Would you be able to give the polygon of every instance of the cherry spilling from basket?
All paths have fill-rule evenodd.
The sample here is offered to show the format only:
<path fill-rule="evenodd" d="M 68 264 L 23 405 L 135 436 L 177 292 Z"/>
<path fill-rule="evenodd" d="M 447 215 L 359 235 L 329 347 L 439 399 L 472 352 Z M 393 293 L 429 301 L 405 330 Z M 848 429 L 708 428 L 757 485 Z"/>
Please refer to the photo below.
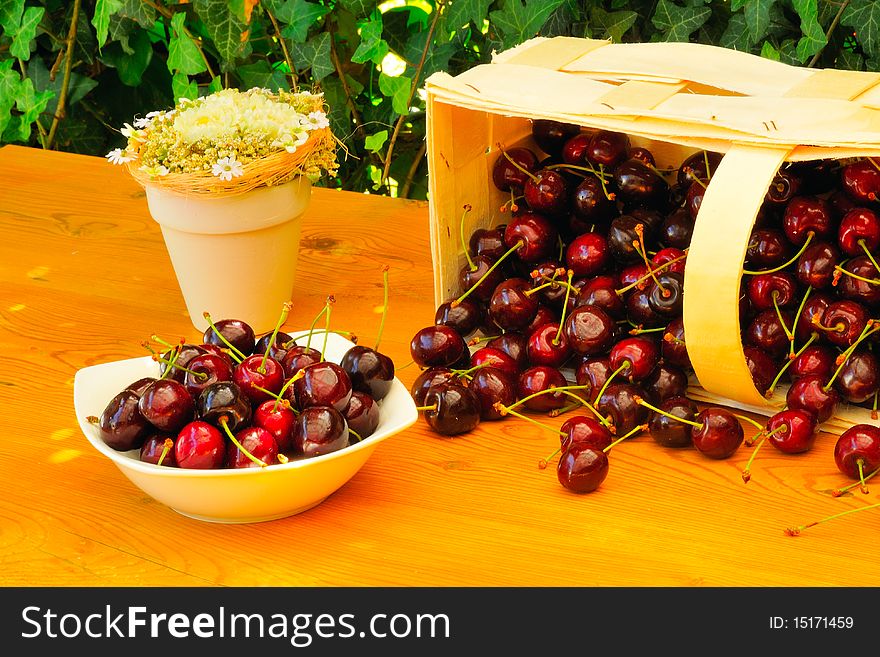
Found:
<path fill-rule="evenodd" d="M 743 444 L 753 448 L 742 476 L 747 482 L 759 448 L 769 444 L 786 454 L 812 449 L 820 426 L 846 404 L 877 411 L 880 392 L 880 366 L 873 350 L 880 327 L 880 270 L 875 255 L 880 243 L 880 165 L 869 158 L 785 163 L 769 186 L 750 239 L 743 269 L 739 311 L 746 364 L 759 391 L 769 397 L 782 385 L 788 386 L 785 406 L 764 424 L 722 407 L 699 408 L 687 395 L 692 373 L 682 319 L 687 258 L 695 223 L 714 219 L 698 213 L 722 153 L 695 151 L 670 168 L 659 168 L 651 149 L 633 144 L 626 134 L 534 119 L 530 139 L 509 148 L 498 146 L 487 183 L 504 195 L 498 213 L 471 221 L 472 206 L 464 205 L 458 226 L 465 262 L 459 273 L 459 292 L 439 305 L 433 323 L 414 334 L 409 351 L 421 371 L 410 390 L 431 429 L 443 437 L 466 433 L 481 423 L 516 417 L 559 436 L 557 473 L 560 484 L 576 492 L 594 491 L 606 478 L 611 448 L 646 432 L 662 447 L 695 449 L 710 459 L 730 459 Z M 879 466 L 871 456 L 860 456 L 860 467 L 838 465 L 839 471 L 863 485 Z M 549 424 L 546 418 L 568 417 L 560 428 Z M 742 425 L 755 427 L 747 437 Z M 551 456 L 538 461 L 545 468 Z"/>
<path fill-rule="evenodd" d="M 330 296 L 306 334 L 295 338 L 280 329 L 290 312 L 290 303 L 285 303 L 274 331 L 258 337 L 247 322 L 232 317 L 215 321 L 205 312 L 209 325 L 200 342 L 172 344 L 152 335 L 153 344 L 144 342 L 157 364 L 156 376 L 143 378 L 128 385 L 109 401 L 101 415 L 88 418 L 108 446 L 119 451 L 139 450 L 140 461 L 163 466 L 197 469 L 264 467 L 331 453 L 371 437 L 380 424 L 382 403 L 396 375 L 393 361 L 378 349 L 386 314 L 384 311 L 375 347 L 353 344 L 336 363 L 325 357 L 333 300 Z M 388 303 L 388 268 L 383 269 L 386 310 Z M 314 328 L 324 318 L 323 334 Z"/>

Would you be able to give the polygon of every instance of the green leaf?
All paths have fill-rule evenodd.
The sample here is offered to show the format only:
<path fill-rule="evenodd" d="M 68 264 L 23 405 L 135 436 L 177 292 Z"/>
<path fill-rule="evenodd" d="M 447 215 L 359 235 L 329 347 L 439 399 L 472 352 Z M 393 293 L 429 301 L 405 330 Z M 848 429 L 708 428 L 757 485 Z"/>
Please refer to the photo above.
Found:
<path fill-rule="evenodd" d="M 478 28 L 482 28 L 483 22 L 488 16 L 488 8 L 493 0 L 455 0 L 447 5 L 446 13 L 443 18 L 449 32 L 454 31 L 466 26 L 471 23 Z"/>
<path fill-rule="evenodd" d="M 11 120 L 11 111 L 15 103 L 21 81 L 20 75 L 11 69 L 14 61 L 10 59 L 0 61 L 0 135 L 2 135 Z"/>
<path fill-rule="evenodd" d="M 284 73 L 277 69 L 272 68 L 267 60 L 261 60 L 250 64 L 241 65 L 236 68 L 236 74 L 239 78 L 243 88 L 250 88 L 254 87 L 267 88 L 272 90 L 283 89 L 289 89 L 289 83 Z"/>
<path fill-rule="evenodd" d="M 298 71 L 310 68 L 313 79 L 318 82 L 335 71 L 330 56 L 330 42 L 331 36 L 329 32 L 323 32 L 312 36 L 305 44 L 291 44 L 291 56 Z"/>
<path fill-rule="evenodd" d="M 171 23 L 172 34 L 168 46 L 169 53 L 167 63 L 169 70 L 174 74 L 193 75 L 206 71 L 207 67 L 198 47 L 186 31 L 184 27 L 185 13 L 179 12 L 174 14 Z"/>
<path fill-rule="evenodd" d="M 379 86 L 380 90 L 386 97 L 390 97 L 392 101 L 392 108 L 398 114 L 403 115 L 409 113 L 409 107 L 408 102 L 411 89 L 412 81 L 408 76 L 389 76 L 384 73 L 380 73 L 379 80 Z"/>
<path fill-rule="evenodd" d="M 152 44 L 146 31 L 137 28 L 127 40 L 130 52 L 126 52 L 121 43 L 111 43 L 105 48 L 102 59 L 106 64 L 115 68 L 121 82 L 126 86 L 135 87 L 141 83 L 142 75 L 150 63 L 153 53 Z"/>
<path fill-rule="evenodd" d="M 755 44 L 765 37 L 771 24 L 770 11 L 776 0 L 747 0 L 743 13 L 745 18 L 750 45 Z"/>
<path fill-rule="evenodd" d="M 822 50 L 827 45 L 827 39 L 818 19 L 818 13 L 817 0 L 793 0 L 793 5 L 800 18 L 800 26 L 803 36 L 798 42 L 796 51 L 799 62 L 804 63 L 811 57 Z"/>
<path fill-rule="evenodd" d="M 187 98 L 193 100 L 198 97 L 198 84 L 194 81 L 190 81 L 187 75 L 179 72 L 173 75 L 172 80 L 172 91 L 175 101 L 183 98 Z"/>
<path fill-rule="evenodd" d="M 622 42 L 624 34 L 632 27 L 638 17 L 637 11 L 625 11 L 607 12 L 603 9 L 599 7 L 594 7 L 590 13 L 590 23 L 593 28 L 593 38 L 608 38 L 617 43 Z"/>
<path fill-rule="evenodd" d="M 0 28 L 8 35 L 12 35 L 18 32 L 21 22 L 25 4 L 25 0 L 2 0 L 0 3 Z"/>
<path fill-rule="evenodd" d="M 843 13 L 841 19 L 841 24 L 854 29 L 856 37 L 869 57 L 880 53 L 880 4 L 874 0 L 852 0 Z"/>
<path fill-rule="evenodd" d="M 377 8 L 378 4 L 377 0 L 341 0 L 339 4 L 340 4 L 357 18 L 365 17 L 369 15 Z"/>
<path fill-rule="evenodd" d="M 36 35 L 37 28 L 45 12 L 45 8 L 41 7 L 28 7 L 24 12 L 22 17 L 21 24 L 14 38 L 9 50 L 10 54 L 16 57 L 26 61 L 30 59 L 30 45 Z"/>
<path fill-rule="evenodd" d="M 289 38 L 296 42 L 304 42 L 307 38 L 309 29 L 329 12 L 331 8 L 306 0 L 289 0 L 285 5 L 285 17 L 282 21 L 288 24 L 281 32 L 282 36 Z"/>
<path fill-rule="evenodd" d="M 239 58 L 246 56 L 250 51 L 250 45 L 245 33 L 249 30 L 249 25 L 240 18 L 236 14 L 230 7 L 227 0 L 193 0 L 193 5 L 215 47 L 225 64 L 229 65 Z"/>
<path fill-rule="evenodd" d="M 52 80 L 49 71 L 41 58 L 35 57 L 29 65 L 28 70 L 29 76 L 37 92 L 50 92 L 53 97 L 44 109 L 50 114 L 55 114 L 57 106 L 57 100 L 60 95 L 63 82 L 63 76 L 57 75 Z M 99 84 L 96 80 L 72 71 L 68 85 L 67 106 L 73 107 Z"/>
<path fill-rule="evenodd" d="M 157 14 L 155 8 L 140 0 L 121 0 L 121 5 L 117 12 L 111 18 L 115 17 L 129 19 L 140 25 L 141 27 L 148 28 L 152 26 L 156 20 Z"/>
<path fill-rule="evenodd" d="M 780 61 L 780 53 L 769 41 L 765 41 L 762 46 L 760 56 L 774 61 Z"/>
<path fill-rule="evenodd" d="M 651 20 L 654 26 L 663 32 L 662 41 L 688 41 L 691 34 L 702 26 L 713 13 L 710 7 L 681 7 L 669 0 L 659 0 L 654 14 Z"/>
<path fill-rule="evenodd" d="M 750 50 L 751 45 L 749 41 L 748 29 L 744 15 L 740 13 L 732 15 L 719 41 L 719 45 L 725 48 L 746 52 Z"/>
<path fill-rule="evenodd" d="M 380 15 L 376 19 L 371 19 L 362 25 L 360 32 L 360 42 L 357 48 L 351 57 L 351 61 L 357 63 L 364 63 L 371 61 L 378 64 L 389 51 L 389 47 L 386 41 L 382 38 L 383 26 L 383 22 Z"/>
<path fill-rule="evenodd" d="M 863 56 L 859 54 L 845 50 L 842 50 L 839 54 L 834 63 L 834 67 L 839 69 L 859 71 L 865 71 L 865 61 Z"/>
<path fill-rule="evenodd" d="M 440 43 L 433 39 L 427 51 L 420 78 L 417 82 L 417 86 L 421 86 L 424 79 L 435 72 L 448 70 L 450 59 L 455 52 L 455 46 L 452 42 Z M 409 36 L 401 57 L 408 62 L 415 63 L 419 62 L 425 49 L 429 32 L 427 29 Z M 416 66 L 411 66 L 407 69 L 414 75 Z"/>
<path fill-rule="evenodd" d="M 110 16 L 116 13 L 122 6 L 122 0 L 97 0 L 95 6 L 94 14 L 91 21 L 96 31 L 99 49 L 105 45 L 108 33 Z"/>
<path fill-rule="evenodd" d="M 501 9 L 490 12 L 490 22 L 502 35 L 502 43 L 504 48 L 509 48 L 536 36 L 552 13 L 562 4 L 563 0 L 505 0 Z"/>
<path fill-rule="evenodd" d="M 10 123 L 7 130 L 4 134 L 4 139 L 9 136 L 10 140 L 26 142 L 29 140 L 33 123 L 45 109 L 47 104 L 54 94 L 50 91 L 36 92 L 30 78 L 25 78 L 18 87 L 15 103 L 16 107 L 21 114 Z"/>
<path fill-rule="evenodd" d="M 371 152 L 378 153 L 385 143 L 388 137 L 388 130 L 382 130 L 372 135 L 366 136 L 364 144 L 365 148 Z"/>

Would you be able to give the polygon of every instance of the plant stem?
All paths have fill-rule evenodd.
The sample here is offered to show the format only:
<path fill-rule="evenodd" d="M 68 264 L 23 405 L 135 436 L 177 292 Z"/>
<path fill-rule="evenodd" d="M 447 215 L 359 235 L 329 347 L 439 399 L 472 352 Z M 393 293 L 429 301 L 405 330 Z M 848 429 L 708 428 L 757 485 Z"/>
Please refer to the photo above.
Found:
<path fill-rule="evenodd" d="M 845 0 L 841 4 L 826 33 L 826 44 L 830 41 L 831 35 L 836 28 L 842 16 L 850 1 L 851 0 Z M 820 57 L 825 48 L 824 45 L 812 58 L 807 65 L 807 68 L 812 68 L 817 64 Z"/>
<path fill-rule="evenodd" d="M 263 6 L 264 11 L 269 18 L 272 24 L 279 43 L 281 47 L 284 59 L 290 71 L 289 75 L 291 79 L 291 90 L 295 92 L 297 89 L 297 75 L 291 58 L 279 25 L 274 15 L 269 10 L 267 7 Z"/>
<path fill-rule="evenodd" d="M 51 149 L 61 119 L 65 116 L 66 106 L 73 61 L 73 51 L 75 45 L 81 0 L 74 0 L 70 26 L 66 40 L 64 71 L 56 108 L 48 134 L 44 142 L 44 149 Z"/>
<path fill-rule="evenodd" d="M 420 165 L 425 157 L 427 145 L 427 141 L 423 139 L 414 157 L 414 159 L 408 171 L 403 184 L 398 194 L 399 198 L 408 198 L 416 174 Z"/>

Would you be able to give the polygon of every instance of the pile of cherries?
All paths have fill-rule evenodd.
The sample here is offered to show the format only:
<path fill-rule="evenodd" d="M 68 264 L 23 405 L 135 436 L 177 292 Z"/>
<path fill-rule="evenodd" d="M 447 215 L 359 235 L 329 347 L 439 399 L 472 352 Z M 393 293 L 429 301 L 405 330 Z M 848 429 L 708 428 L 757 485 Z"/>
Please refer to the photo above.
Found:
<path fill-rule="evenodd" d="M 838 403 L 873 404 L 876 409 L 880 372 L 870 348 L 875 327 L 870 313 L 880 306 L 880 275 L 872 253 L 880 244 L 880 221 L 872 209 L 880 193 L 880 169 L 867 159 L 784 164 L 769 189 L 749 245 L 744 271 L 740 311 L 747 362 L 755 384 L 769 395 L 783 382 L 791 385 L 786 407 L 763 425 L 723 407 L 698 408 L 687 395 L 690 366 L 682 320 L 685 263 L 697 214 L 721 153 L 696 151 L 673 169 L 659 170 L 649 149 L 633 145 L 626 134 L 534 119 L 530 142 L 500 150 L 493 166 L 491 184 L 505 194 L 506 223 L 465 234 L 462 216 L 460 238 L 467 263 L 460 269 L 459 294 L 438 306 L 433 323 L 414 334 L 409 350 L 421 370 L 410 390 L 428 425 L 439 435 L 452 436 L 469 431 L 482 422 L 517 416 L 560 436 L 557 476 L 563 486 L 578 493 L 595 490 L 607 476 L 610 449 L 644 430 L 663 447 L 693 447 L 709 458 L 730 458 L 744 442 L 760 446 L 767 442 L 788 453 L 811 448 L 817 426 L 829 418 Z M 869 424 L 850 430 L 861 439 L 838 442 L 840 470 L 861 481 L 880 466 L 880 430 Z M 558 429 L 536 419 L 536 415 L 558 416 L 576 410 Z M 746 441 L 741 420 L 755 425 L 758 434 Z"/>
<path fill-rule="evenodd" d="M 146 342 L 158 364 L 157 375 L 132 382 L 110 400 L 100 417 L 89 417 L 105 443 L 118 451 L 138 450 L 140 461 L 164 466 L 197 469 L 264 467 L 334 452 L 371 436 L 379 425 L 382 401 L 394 381 L 394 363 L 376 348 L 356 344 L 347 350 L 338 363 L 325 359 L 326 328 L 323 345 L 311 329 L 306 337 L 295 339 L 280 329 L 291 305 L 285 304 L 281 319 L 273 332 L 257 337 L 251 326 L 241 319 L 226 318 L 215 322 L 205 313 L 210 325 L 204 332 L 201 343 L 170 344 L 155 337 L 165 349 L 156 351 Z M 332 296 L 317 317 L 329 318 Z"/>

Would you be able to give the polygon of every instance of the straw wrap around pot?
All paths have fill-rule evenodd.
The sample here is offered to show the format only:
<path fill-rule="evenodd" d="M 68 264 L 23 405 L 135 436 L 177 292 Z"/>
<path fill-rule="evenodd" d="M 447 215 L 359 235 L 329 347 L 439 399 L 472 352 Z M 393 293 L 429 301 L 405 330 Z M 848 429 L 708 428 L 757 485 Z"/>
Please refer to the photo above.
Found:
<path fill-rule="evenodd" d="M 806 69 L 719 47 L 687 43 L 613 44 L 607 41 L 558 37 L 533 39 L 455 77 L 437 72 L 427 80 L 429 194 L 436 305 L 455 294 L 464 257 L 458 239 L 462 205 L 471 204 L 464 228 L 466 232 L 503 223 L 499 209 L 504 195 L 489 184 L 492 165 L 501 150 L 527 141 L 532 119 L 545 119 L 626 133 L 635 144 L 650 147 L 659 167 L 676 167 L 689 154 L 701 149 L 725 154 L 703 197 L 688 254 L 683 315 L 688 351 L 696 378 L 688 393 L 696 399 L 738 407 L 770 415 L 784 405 L 784 389 L 766 399 L 754 386 L 742 348 L 738 299 L 748 240 L 771 180 L 784 162 L 880 156 L 880 73 Z M 841 429 L 870 419 L 870 410 L 845 406 L 827 424 Z"/>

